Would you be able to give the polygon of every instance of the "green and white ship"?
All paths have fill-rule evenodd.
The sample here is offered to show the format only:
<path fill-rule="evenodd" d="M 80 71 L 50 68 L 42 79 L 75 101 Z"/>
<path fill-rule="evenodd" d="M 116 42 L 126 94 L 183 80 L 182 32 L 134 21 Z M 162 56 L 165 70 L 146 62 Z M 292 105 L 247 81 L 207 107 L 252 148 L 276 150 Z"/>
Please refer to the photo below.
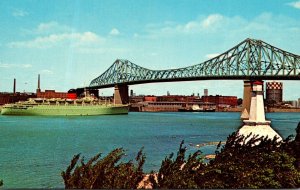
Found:
<path fill-rule="evenodd" d="M 122 105 L 107 103 L 96 101 L 92 99 L 79 99 L 75 100 L 61 99 L 31 99 L 28 101 L 23 102 L 19 102 L 12 104 L 7 104 L 2 107 L 1 114 L 4 115 L 12 115 L 45 116 L 77 116 L 98 115 L 105 115 L 124 114 L 128 114 L 129 106 L 127 105 Z"/>

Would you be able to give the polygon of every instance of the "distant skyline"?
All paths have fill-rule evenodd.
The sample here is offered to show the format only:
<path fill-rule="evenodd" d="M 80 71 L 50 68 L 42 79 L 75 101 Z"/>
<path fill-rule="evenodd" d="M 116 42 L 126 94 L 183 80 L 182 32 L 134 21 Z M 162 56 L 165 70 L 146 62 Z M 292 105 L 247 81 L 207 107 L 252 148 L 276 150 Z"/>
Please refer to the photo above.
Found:
<path fill-rule="evenodd" d="M 36 92 L 38 74 L 41 74 L 41 90 L 52 89 L 59 91 L 66 91 L 70 89 L 88 85 L 91 80 L 99 76 L 117 59 L 127 59 L 136 64 L 151 69 L 167 69 L 184 67 L 203 62 L 227 50 L 247 38 L 259 39 L 289 52 L 300 55 L 300 0 L 221 0 L 90 0 L 50 0 L 1 0 L 0 5 L 0 91 L 12 92 L 13 86 L 13 79 L 17 78 L 17 91 Z M 209 94 L 232 95 L 242 97 L 243 89 L 243 81 L 232 81 L 210 80 L 208 81 L 199 81 L 145 84 L 130 86 L 136 94 L 165 95 L 168 91 L 172 94 L 189 95 L 193 93 L 202 95 L 205 88 L 209 89 Z M 284 100 L 295 100 L 300 98 L 300 81 L 280 81 L 284 83 Z M 100 95 L 112 95 L 113 89 L 100 90 Z"/>

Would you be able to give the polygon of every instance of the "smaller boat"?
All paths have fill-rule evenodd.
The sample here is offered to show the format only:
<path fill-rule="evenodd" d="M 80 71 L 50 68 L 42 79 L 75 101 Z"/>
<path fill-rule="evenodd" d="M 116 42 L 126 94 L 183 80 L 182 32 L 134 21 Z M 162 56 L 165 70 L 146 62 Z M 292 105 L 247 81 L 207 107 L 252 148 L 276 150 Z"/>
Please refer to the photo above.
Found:
<path fill-rule="evenodd" d="M 215 108 L 209 107 L 210 108 L 205 108 L 201 107 L 198 105 L 193 105 L 192 107 L 188 108 L 182 108 L 177 110 L 180 112 L 215 112 Z"/>

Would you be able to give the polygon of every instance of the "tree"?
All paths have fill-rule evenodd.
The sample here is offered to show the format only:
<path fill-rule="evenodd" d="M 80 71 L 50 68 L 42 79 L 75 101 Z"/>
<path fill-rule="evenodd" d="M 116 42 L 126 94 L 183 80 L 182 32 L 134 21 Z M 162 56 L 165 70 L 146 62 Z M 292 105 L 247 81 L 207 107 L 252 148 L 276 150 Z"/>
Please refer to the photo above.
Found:
<path fill-rule="evenodd" d="M 237 103 L 238 105 L 242 105 L 243 101 L 243 99 L 242 98 L 238 98 Z"/>
<path fill-rule="evenodd" d="M 98 154 L 92 158 L 86 163 L 84 163 L 84 158 L 81 159 L 80 164 L 77 163 L 80 157 L 80 154 L 75 155 L 70 164 L 65 171 L 62 172 L 62 176 L 65 184 L 65 188 L 70 189 L 70 188 L 91 189 L 99 189 L 104 188 L 108 189 L 117 188 L 127 189 L 132 188 L 136 189 L 139 183 L 144 177 L 143 169 L 143 165 L 145 161 L 145 156 L 142 152 L 142 148 L 137 154 L 136 158 L 137 166 L 132 161 L 126 162 L 128 163 L 119 162 L 125 154 L 123 148 L 118 148 L 109 153 L 106 157 L 100 159 L 101 155 L 102 154 Z"/>
<path fill-rule="evenodd" d="M 152 183 L 154 188 L 164 188 L 162 189 L 169 188 L 175 189 L 184 188 L 197 188 L 197 184 L 195 182 L 194 178 L 197 171 L 203 167 L 203 161 L 202 163 L 203 158 L 200 151 L 196 151 L 195 153 L 189 155 L 188 159 L 186 161 L 185 159 L 186 147 L 183 147 L 184 140 L 182 141 L 178 150 L 176 159 L 172 159 L 175 154 L 172 153 L 162 161 L 161 167 L 159 171 L 157 176 L 157 180 L 154 180 L 154 174 L 151 174 L 150 178 L 150 182 Z"/>
<path fill-rule="evenodd" d="M 250 136 L 247 137 L 237 136 L 237 134 L 233 134 L 229 136 L 225 145 L 220 152 L 217 152 L 215 159 L 210 162 L 204 170 L 200 171 L 195 179 L 199 188 L 295 188 L 300 187 L 300 171 L 295 166 L 295 157 L 287 152 L 285 145 L 290 143 L 289 140 L 282 142 L 278 142 L 276 138 L 272 140 L 265 138 L 258 138 L 257 136 L 250 139 Z"/>
<path fill-rule="evenodd" d="M 296 130 L 296 135 L 293 141 L 291 141 L 291 140 L 286 143 L 284 147 L 285 150 L 296 159 L 295 164 L 298 170 L 300 170 L 300 122 L 299 122 L 297 127 Z M 291 137 L 287 137 L 290 139 L 292 139 L 292 136 L 289 136 Z"/>
<path fill-rule="evenodd" d="M 215 159 L 206 164 L 199 157 L 200 151 L 190 155 L 186 161 L 185 156 L 186 149 L 182 147 L 184 143 L 181 143 L 176 159 L 172 160 L 173 153 L 163 161 L 156 181 L 153 175 L 150 179 L 155 188 L 233 188 L 300 188 L 300 172 L 296 164 L 299 157 L 299 145 L 296 140 L 300 140 L 300 123 L 297 128 L 297 135 L 294 141 L 289 138 L 282 142 L 277 141 L 277 138 L 271 139 L 250 135 L 246 137 L 234 133 L 228 137 L 225 145 L 220 150 L 221 142 L 218 146 Z"/>

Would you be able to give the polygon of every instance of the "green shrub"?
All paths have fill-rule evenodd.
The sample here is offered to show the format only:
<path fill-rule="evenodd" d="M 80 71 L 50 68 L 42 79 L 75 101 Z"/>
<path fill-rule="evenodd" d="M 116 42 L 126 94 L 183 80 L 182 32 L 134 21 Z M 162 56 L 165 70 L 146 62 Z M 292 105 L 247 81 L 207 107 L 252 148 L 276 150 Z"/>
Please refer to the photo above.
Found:
<path fill-rule="evenodd" d="M 196 181 L 198 188 L 293 188 L 300 187 L 300 171 L 295 168 L 295 158 L 285 150 L 288 146 L 285 145 L 290 143 L 289 139 L 283 142 L 277 142 L 275 138 L 272 140 L 265 138 L 253 138 L 246 142 L 248 137 L 241 137 L 234 134 L 228 137 L 226 144 L 219 153 L 218 151 L 215 158 L 205 168 L 197 174 Z"/>
<path fill-rule="evenodd" d="M 145 156 L 142 152 L 142 148 L 138 153 L 136 158 L 137 164 L 136 166 L 132 161 L 126 162 L 128 163 L 119 162 L 125 154 L 123 148 L 119 148 L 114 150 L 105 157 L 100 160 L 101 154 L 99 154 L 92 158 L 86 163 L 84 163 L 84 158 L 81 159 L 80 164 L 77 163 L 79 160 L 80 155 L 75 155 L 67 169 L 62 173 L 63 181 L 64 179 L 65 188 L 70 189 L 78 188 L 83 189 L 95 189 L 106 188 L 104 189 L 119 188 L 126 189 L 133 188 L 137 188 L 139 182 L 143 179 L 144 175 L 143 170 L 143 165 L 145 161 Z"/>
<path fill-rule="evenodd" d="M 170 188 L 174 189 L 183 188 L 197 188 L 194 177 L 196 176 L 196 172 L 204 167 L 203 162 L 202 163 L 203 158 L 200 151 L 196 151 L 195 153 L 189 155 L 187 159 L 185 159 L 186 149 L 183 145 L 184 141 L 182 141 L 178 150 L 176 159 L 172 159 L 174 155 L 171 154 L 163 160 L 159 171 L 157 175 L 157 180 L 155 180 L 155 174 L 152 173 L 150 177 L 150 181 L 153 185 L 154 188 Z"/>

